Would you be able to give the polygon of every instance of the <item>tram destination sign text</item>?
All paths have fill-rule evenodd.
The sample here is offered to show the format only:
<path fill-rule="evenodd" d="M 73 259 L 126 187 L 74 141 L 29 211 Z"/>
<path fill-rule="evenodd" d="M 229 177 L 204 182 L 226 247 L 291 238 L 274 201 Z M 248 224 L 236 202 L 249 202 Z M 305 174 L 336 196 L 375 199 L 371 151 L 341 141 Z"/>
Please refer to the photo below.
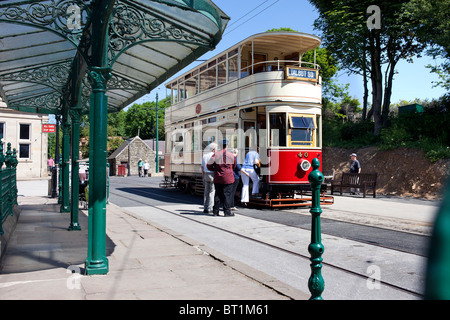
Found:
<path fill-rule="evenodd" d="M 313 69 L 309 68 L 304 68 L 294 67 L 288 66 L 286 69 L 286 79 L 289 80 L 301 80 L 308 81 L 317 82 L 318 76 L 318 70 Z"/>

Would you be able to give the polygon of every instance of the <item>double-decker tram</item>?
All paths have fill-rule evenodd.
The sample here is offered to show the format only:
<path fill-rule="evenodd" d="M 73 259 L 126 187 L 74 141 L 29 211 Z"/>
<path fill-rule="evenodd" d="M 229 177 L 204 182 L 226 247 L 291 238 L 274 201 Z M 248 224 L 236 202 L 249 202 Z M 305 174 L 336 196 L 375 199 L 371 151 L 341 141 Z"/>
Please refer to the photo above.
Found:
<path fill-rule="evenodd" d="M 183 190 L 203 194 L 203 186 L 201 166 L 202 156 L 211 142 L 228 141 L 228 148 L 238 149 L 238 162 L 242 164 L 248 151 L 258 149 L 261 162 L 259 187 L 260 193 L 257 197 L 251 198 L 250 202 L 270 207 L 304 205 L 311 205 L 311 198 L 305 191 L 310 190 L 308 179 L 312 159 L 317 157 L 322 164 L 321 135 L 321 79 L 318 66 L 315 62 L 315 50 L 321 43 L 321 39 L 313 35 L 297 32 L 267 32 L 251 36 L 166 84 L 171 93 L 172 103 L 166 110 L 165 121 L 166 142 L 164 180 L 160 187 L 177 187 Z M 314 49 L 314 62 L 302 62 L 302 55 Z M 322 204 L 332 203 L 332 197 L 325 197 L 323 193 L 321 199 Z"/>

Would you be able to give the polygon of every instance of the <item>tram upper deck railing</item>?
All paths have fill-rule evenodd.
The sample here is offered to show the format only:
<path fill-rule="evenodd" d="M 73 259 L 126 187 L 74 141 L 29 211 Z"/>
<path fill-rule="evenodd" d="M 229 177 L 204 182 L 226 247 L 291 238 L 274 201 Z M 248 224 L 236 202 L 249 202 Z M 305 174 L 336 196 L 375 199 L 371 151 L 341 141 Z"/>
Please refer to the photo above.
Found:
<path fill-rule="evenodd" d="M 217 88 L 219 92 L 219 87 L 258 73 L 283 70 L 287 80 L 295 80 L 321 83 L 318 73 L 319 67 L 314 57 L 314 63 L 301 60 L 306 51 L 315 50 L 320 44 L 320 37 L 298 32 L 268 32 L 251 36 L 232 47 L 187 72 L 166 84 L 167 88 L 171 90 L 172 106 Z"/>

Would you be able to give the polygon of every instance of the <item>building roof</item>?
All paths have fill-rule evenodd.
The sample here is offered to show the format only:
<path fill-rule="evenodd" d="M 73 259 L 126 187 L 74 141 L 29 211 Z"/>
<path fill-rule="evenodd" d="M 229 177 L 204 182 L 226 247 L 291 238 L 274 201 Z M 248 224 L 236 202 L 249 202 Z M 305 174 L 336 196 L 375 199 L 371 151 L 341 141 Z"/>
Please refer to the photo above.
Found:
<path fill-rule="evenodd" d="M 124 150 L 127 150 L 128 146 L 128 145 L 133 144 L 136 140 L 140 140 L 150 151 L 153 151 L 153 149 L 143 140 L 138 136 L 133 137 L 135 138 L 128 139 L 123 142 L 120 147 L 116 149 L 107 159 L 113 159 L 120 155 Z"/>
<path fill-rule="evenodd" d="M 89 110 L 91 86 L 89 78 L 89 68 L 96 65 L 91 54 L 95 50 L 91 40 L 94 36 L 91 18 L 96 17 L 101 9 L 98 0 L 83 0 L 61 1 L 8 0 L 0 2 L 0 95 L 9 108 L 27 112 L 53 114 L 61 114 L 64 102 L 75 101 L 82 107 L 83 113 L 87 114 Z M 221 38 L 229 17 L 225 14 L 210 0 L 119 0 L 114 3 L 108 26 L 107 66 L 110 70 L 110 78 L 107 84 L 108 104 L 108 112 L 117 112 L 147 93 L 207 51 L 213 49 Z M 74 88 L 81 86 L 81 98 L 75 97 Z"/>

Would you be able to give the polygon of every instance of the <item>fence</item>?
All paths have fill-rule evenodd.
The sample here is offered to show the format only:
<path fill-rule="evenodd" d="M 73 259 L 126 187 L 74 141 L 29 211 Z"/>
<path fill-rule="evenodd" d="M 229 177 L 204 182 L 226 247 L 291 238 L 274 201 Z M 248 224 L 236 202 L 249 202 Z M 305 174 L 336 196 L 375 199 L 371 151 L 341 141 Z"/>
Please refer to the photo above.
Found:
<path fill-rule="evenodd" d="M 16 153 L 16 149 L 11 150 L 11 143 L 7 143 L 7 150 L 5 156 L 3 149 L 3 145 L 0 139 L 0 209 L 0 234 L 5 233 L 2 226 L 7 217 L 13 215 L 13 206 L 17 204 L 17 192 L 16 173 L 16 169 L 18 162 Z"/>

